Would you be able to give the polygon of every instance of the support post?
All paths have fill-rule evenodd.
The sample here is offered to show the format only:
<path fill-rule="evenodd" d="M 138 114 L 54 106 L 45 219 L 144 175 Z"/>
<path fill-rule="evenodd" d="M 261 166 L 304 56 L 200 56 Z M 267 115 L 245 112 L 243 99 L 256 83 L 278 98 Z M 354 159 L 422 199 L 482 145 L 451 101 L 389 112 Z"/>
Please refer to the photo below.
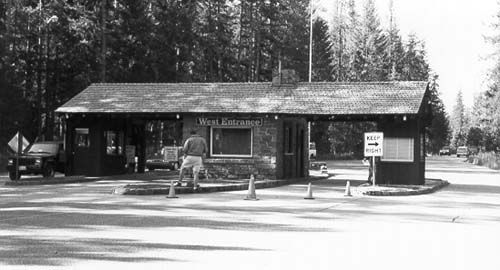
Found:
<path fill-rule="evenodd" d="M 376 169 L 375 160 L 375 156 L 372 156 L 372 179 L 373 181 L 372 182 L 374 187 L 376 184 Z"/>
<path fill-rule="evenodd" d="M 23 145 L 22 138 L 22 132 L 20 131 L 18 131 L 17 142 L 17 146 L 16 163 L 16 173 L 15 177 L 16 179 L 20 178 L 19 175 L 19 160 L 22 150 Z"/>

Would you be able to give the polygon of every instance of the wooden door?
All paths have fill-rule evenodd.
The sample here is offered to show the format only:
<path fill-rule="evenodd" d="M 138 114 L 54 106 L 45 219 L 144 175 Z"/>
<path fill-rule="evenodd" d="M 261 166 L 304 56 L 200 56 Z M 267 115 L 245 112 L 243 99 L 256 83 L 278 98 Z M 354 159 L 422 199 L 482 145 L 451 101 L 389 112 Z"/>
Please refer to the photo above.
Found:
<path fill-rule="evenodd" d="M 304 156 L 305 150 L 305 144 L 304 140 L 305 136 L 305 129 L 304 125 L 295 121 L 285 121 L 283 129 L 283 176 L 285 179 L 296 178 L 305 176 L 304 165 L 305 160 Z"/>
<path fill-rule="evenodd" d="M 75 175 L 89 175 L 91 162 L 90 157 L 90 139 L 89 128 L 75 128 L 73 132 L 74 132 L 74 136 L 73 147 L 74 151 L 73 160 L 73 171 Z"/>

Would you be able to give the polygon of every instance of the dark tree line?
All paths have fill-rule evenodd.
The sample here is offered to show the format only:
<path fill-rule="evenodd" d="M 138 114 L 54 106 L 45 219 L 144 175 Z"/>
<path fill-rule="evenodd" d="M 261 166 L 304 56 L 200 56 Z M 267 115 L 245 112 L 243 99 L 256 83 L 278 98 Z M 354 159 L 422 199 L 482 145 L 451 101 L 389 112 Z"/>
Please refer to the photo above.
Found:
<path fill-rule="evenodd" d="M 490 57 L 496 60 L 495 64 L 490 71 L 489 78 L 489 84 L 488 88 L 475 98 L 472 110 L 470 114 L 470 119 L 466 118 L 466 126 L 463 140 L 467 145 L 480 147 L 483 151 L 493 151 L 500 152 L 500 60 L 500 4 L 492 26 L 492 34 L 486 38 L 494 48 L 494 52 Z M 456 109 L 460 109 L 459 96 L 457 99 Z M 456 115 L 453 115 L 456 120 L 460 117 Z"/>
<path fill-rule="evenodd" d="M 425 44 L 414 35 L 404 37 L 400 34 L 392 6 L 392 0 L 389 8 L 389 24 L 388 28 L 383 28 L 373 0 L 358 1 L 352 0 L 336 0 L 335 3 L 331 29 L 329 29 L 330 63 L 330 71 L 317 80 L 334 81 L 349 81 L 353 82 L 366 81 L 389 81 L 393 80 L 410 81 L 429 81 L 433 119 L 426 131 L 427 143 L 427 149 L 435 153 L 448 142 L 449 125 L 444 107 L 439 95 L 437 75 L 433 75 L 426 58 Z M 350 122 L 337 122 L 331 123 L 319 122 L 313 124 L 312 140 L 316 142 L 318 150 L 318 155 L 325 154 L 358 156 L 362 154 L 363 149 L 363 133 L 376 129 L 375 123 Z M 315 70 L 318 70 L 319 63 L 314 62 Z M 356 6 L 362 4 L 361 9 Z M 315 32 L 314 36 L 321 36 Z"/>
<path fill-rule="evenodd" d="M 93 82 L 246 82 L 271 81 L 273 72 L 281 62 L 282 67 L 295 69 L 303 81 L 308 80 L 309 38 L 309 0 L 129 0 L 0 0 L 0 142 L 2 146 L 20 128 L 32 142 L 36 138 L 52 139 L 59 134 L 59 120 L 52 111 Z M 388 30 L 382 28 L 372 0 L 359 2 L 352 0 L 337 0 L 335 17 L 325 19 L 315 16 L 313 31 L 313 81 L 373 81 L 396 80 L 426 80 L 429 73 L 423 43 L 413 36 L 403 39 L 393 22 Z M 363 13 L 358 14 L 357 4 L 363 4 Z"/>

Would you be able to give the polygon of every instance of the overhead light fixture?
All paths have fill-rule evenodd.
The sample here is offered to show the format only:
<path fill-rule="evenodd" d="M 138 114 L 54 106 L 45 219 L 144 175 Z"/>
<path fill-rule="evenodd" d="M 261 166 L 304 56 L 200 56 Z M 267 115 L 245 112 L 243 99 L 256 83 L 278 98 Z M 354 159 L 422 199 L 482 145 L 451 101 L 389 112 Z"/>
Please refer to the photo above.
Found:
<path fill-rule="evenodd" d="M 403 121 L 407 121 L 407 118 L 405 114 L 403 117 Z"/>
<path fill-rule="evenodd" d="M 278 120 L 278 115 L 275 115 L 274 118 L 276 120 Z"/>
<path fill-rule="evenodd" d="M 176 119 L 180 119 L 180 115 L 178 114 L 176 114 Z"/>

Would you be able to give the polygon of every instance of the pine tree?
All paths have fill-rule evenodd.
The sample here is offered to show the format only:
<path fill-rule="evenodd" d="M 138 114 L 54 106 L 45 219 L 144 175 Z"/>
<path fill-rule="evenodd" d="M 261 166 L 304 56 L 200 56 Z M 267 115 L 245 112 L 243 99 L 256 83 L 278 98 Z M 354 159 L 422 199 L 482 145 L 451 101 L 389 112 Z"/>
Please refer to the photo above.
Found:
<path fill-rule="evenodd" d="M 360 30 L 356 38 L 356 42 L 357 50 L 355 56 L 355 60 L 354 72 L 358 73 L 360 81 L 381 81 L 388 77 L 387 74 L 387 68 L 384 64 L 384 54 L 386 51 L 388 41 L 388 37 L 382 31 L 380 25 L 380 21 L 377 15 L 375 6 L 373 0 L 365 0 L 363 11 L 360 22 Z"/>
<path fill-rule="evenodd" d="M 283 15 L 282 22 L 285 28 L 284 40 L 283 40 L 281 57 L 284 67 L 293 68 L 302 80 L 306 80 L 308 77 L 308 70 L 309 34 L 309 0 L 283 0 L 282 2 L 286 10 L 286 11 Z"/>
<path fill-rule="evenodd" d="M 202 54 L 203 64 L 205 68 L 202 72 L 205 76 L 205 81 L 224 81 L 233 80 L 230 67 L 234 61 L 233 56 L 233 46 L 232 25 L 234 21 L 234 16 L 228 4 L 225 0 L 219 0 L 217 1 L 205 1 L 201 6 L 203 10 L 200 10 L 201 24 L 200 41 L 204 48 Z"/>
<path fill-rule="evenodd" d="M 446 113 L 444 105 L 440 97 L 439 93 L 439 89 L 438 76 L 435 74 L 429 84 L 429 100 L 431 109 L 432 119 L 430 125 L 426 127 L 426 149 L 433 153 L 438 153 L 441 148 L 446 145 L 449 145 L 450 130 L 448 117 Z"/>
<path fill-rule="evenodd" d="M 108 47 L 112 50 L 106 62 L 109 70 L 110 81 L 119 82 L 150 82 L 154 80 L 151 63 L 152 55 L 150 48 L 153 24 L 148 10 L 149 6 L 147 2 L 143 0 L 120 0 L 112 11 L 110 27 L 108 36 L 109 40 Z"/>
<path fill-rule="evenodd" d="M 463 102 L 463 98 L 462 91 L 459 91 L 457 95 L 456 102 L 453 108 L 453 111 L 451 117 L 452 138 L 451 142 L 452 146 L 457 147 L 465 144 L 466 140 L 467 133 L 466 126 L 466 120 L 465 118 L 466 114 L 465 110 L 465 106 Z"/>
<path fill-rule="evenodd" d="M 313 43 L 312 76 L 312 81 L 330 81 L 332 77 L 331 74 L 331 67 L 330 65 L 332 61 L 330 52 L 331 50 L 331 44 L 328 35 L 328 27 L 326 22 L 321 18 L 317 17 L 313 24 Z"/>

